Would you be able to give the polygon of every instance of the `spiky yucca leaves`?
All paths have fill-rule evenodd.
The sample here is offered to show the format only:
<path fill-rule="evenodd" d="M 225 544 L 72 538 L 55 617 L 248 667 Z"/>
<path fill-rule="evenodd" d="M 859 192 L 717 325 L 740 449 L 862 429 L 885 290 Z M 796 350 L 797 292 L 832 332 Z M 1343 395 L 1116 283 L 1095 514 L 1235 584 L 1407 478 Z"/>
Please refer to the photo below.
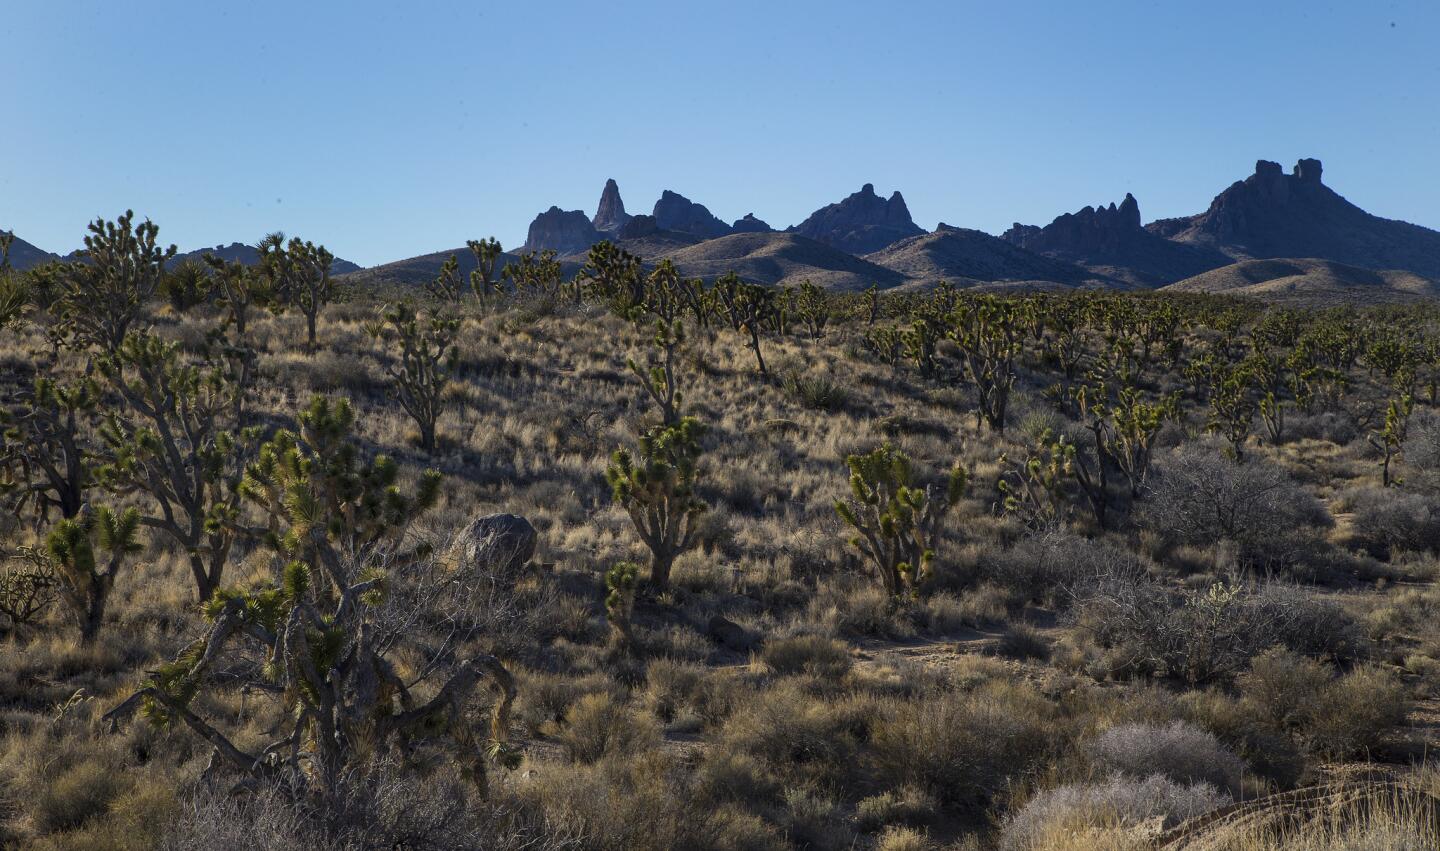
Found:
<path fill-rule="evenodd" d="M 458 269 L 458 256 L 453 254 L 445 260 L 437 277 L 431 281 L 425 284 L 426 291 L 440 301 L 454 303 L 458 303 L 463 295 L 461 278 Z"/>
<path fill-rule="evenodd" d="M 610 310 L 618 315 L 628 317 L 645 302 L 644 274 L 641 259 L 619 248 L 609 241 L 603 241 L 591 246 L 586 263 L 577 276 L 590 296 L 604 303 Z"/>
<path fill-rule="evenodd" d="M 1039 529 L 1070 519 L 1067 484 L 1077 473 L 1077 447 L 1063 436 L 1056 438 L 1046 429 L 1027 450 L 1025 458 L 1017 463 L 1004 453 L 999 460 L 1003 472 L 996 486 L 1002 496 L 1001 506 L 1005 513 L 1015 516 L 1031 529 Z"/>
<path fill-rule="evenodd" d="M 241 499 L 238 488 L 245 463 L 259 437 L 259 429 L 246 425 L 246 400 L 250 392 L 253 352 L 213 344 L 201 360 L 186 360 L 178 346 L 147 333 L 132 333 L 117 351 L 96 361 L 99 373 L 124 404 L 111 407 L 99 431 L 104 447 L 104 461 L 96 470 L 97 481 L 116 494 L 144 494 L 151 503 L 140 521 L 147 527 L 161 531 L 185 549 L 200 601 L 208 598 L 220 584 L 237 532 Z"/>
<path fill-rule="evenodd" d="M 84 240 L 83 261 L 66 264 L 50 307 L 56 321 L 52 331 L 67 345 L 76 349 L 96 348 L 111 354 L 120 347 L 131 328 L 142 316 L 145 304 L 155 293 L 163 278 L 165 264 L 178 253 L 174 245 L 162 249 L 157 243 L 158 227 L 148 220 L 138 225 L 133 224 L 133 212 L 128 210 L 114 222 L 98 219 L 89 225 L 90 234 Z"/>
<path fill-rule="evenodd" d="M 159 289 L 160 293 L 176 312 L 185 312 L 207 301 L 212 295 L 212 284 L 209 267 L 204 263 L 187 259 L 163 275 Z"/>
<path fill-rule="evenodd" d="M 10 266 L 9 255 L 14 238 L 13 232 L 0 232 L 0 328 L 7 327 L 21 318 L 30 302 L 29 291 L 24 278 Z"/>
<path fill-rule="evenodd" d="M 469 281 L 473 294 L 483 304 L 490 295 L 499 293 L 500 280 L 497 276 L 495 267 L 502 252 L 501 244 L 492 237 L 485 240 L 468 240 L 466 244 L 476 261 L 476 267 L 470 274 Z"/>
<path fill-rule="evenodd" d="M 17 516 L 28 511 L 38 524 L 46 522 L 53 509 L 63 518 L 73 518 L 79 513 L 93 480 L 94 451 L 92 427 L 100 394 L 97 382 L 85 376 L 67 383 L 40 375 L 27 393 L 22 393 L 0 413 L 0 489 L 0 497 Z"/>
<path fill-rule="evenodd" d="M 678 385 L 677 372 L 680 349 L 685 340 L 683 321 L 677 318 L 670 321 L 658 318 L 655 322 L 655 332 L 651 339 L 652 347 L 646 366 L 642 368 L 633 358 L 627 359 L 627 367 L 639 380 L 647 395 L 660 411 L 662 425 L 671 426 L 679 423 L 684 397 Z"/>
<path fill-rule="evenodd" d="M 850 542 L 872 565 L 886 593 L 894 597 L 913 595 L 930 577 L 944 518 L 953 510 L 968 485 L 969 472 L 957 463 L 948 474 L 942 488 L 916 484 L 910 458 L 890 444 L 886 443 L 869 453 L 849 455 L 847 459 L 851 500 L 836 500 L 835 508 L 840 517 L 856 531 Z"/>
<path fill-rule="evenodd" d="M 334 256 L 324 247 L 294 237 L 286 244 L 282 233 L 277 232 L 266 236 L 259 244 L 260 267 L 276 297 L 286 305 L 297 308 L 305 318 L 307 334 L 306 347 L 309 352 L 316 352 L 318 316 L 333 298 L 333 282 L 331 272 Z"/>
<path fill-rule="evenodd" d="M 605 603 L 606 619 L 611 626 L 618 646 L 627 651 L 634 647 L 634 641 L 630 623 L 640 566 L 633 562 L 618 562 L 605 573 L 604 584 L 606 592 Z"/>
<path fill-rule="evenodd" d="M 103 506 L 92 512 L 83 512 L 74 519 L 60 520 L 46 537 L 45 549 L 52 562 L 61 597 L 72 614 L 80 630 L 82 643 L 88 644 L 94 641 L 102 624 L 106 605 L 117 578 L 129 558 L 142 549 L 136 539 L 141 519 L 139 512 L 132 507 L 121 514 Z"/>
<path fill-rule="evenodd" d="M 436 449 L 436 424 L 443 408 L 445 390 L 458 359 L 458 348 L 453 344 L 462 326 L 459 317 L 443 315 L 420 316 L 411 302 L 403 301 L 383 310 L 383 323 L 371 323 L 366 326 L 371 335 L 389 347 L 392 359 L 381 364 L 390 381 L 389 393 L 415 422 L 419 430 L 421 447 L 429 455 Z"/>
<path fill-rule="evenodd" d="M 606 473 L 614 500 L 627 511 L 639 535 L 652 553 L 649 583 L 657 589 L 666 588 L 674 560 L 696 543 L 696 517 L 708 507 L 696 494 L 696 485 L 700 474 L 699 459 L 703 451 L 700 441 L 706 428 L 693 417 L 683 417 L 673 425 L 661 425 L 648 430 L 640 437 L 638 461 L 627 449 L 615 451 Z"/>
<path fill-rule="evenodd" d="M 412 521 L 435 502 L 440 477 L 428 472 L 413 495 L 402 495 L 396 484 L 397 465 L 383 457 L 365 462 L 350 437 L 355 416 L 347 403 L 318 398 L 300 415 L 301 435 L 282 432 L 264 446 L 258 460 L 250 466 L 242 489 L 271 519 L 267 538 L 288 560 L 277 583 L 218 591 L 202 608 L 211 628 L 105 717 L 116 723 L 138 709 L 159 723 L 182 723 L 214 746 L 218 762 L 249 778 L 280 781 L 302 795 L 327 796 L 346 778 L 366 769 L 373 757 L 444 737 L 444 748 L 484 790 L 486 753 L 507 764 L 514 762 L 504 743 L 516 687 L 500 660 L 483 653 L 460 659 L 458 654 L 474 635 L 472 572 L 431 559 L 426 548 L 404 547 L 401 538 Z M 224 660 L 228 667 L 258 649 L 265 661 L 254 690 L 280 703 L 282 736 L 258 752 L 247 752 L 192 707 L 194 695 L 215 685 L 209 672 Z M 479 740 L 466 716 L 470 700 L 482 677 L 489 677 L 498 693 L 487 746 Z M 421 673 L 409 684 L 397 673 L 391 654 L 422 660 Z M 434 685 L 423 702 L 410 689 L 421 684 Z"/>
<path fill-rule="evenodd" d="M 553 298 L 558 294 L 562 283 L 562 267 L 557 257 L 557 252 L 551 249 L 545 249 L 537 253 L 532 251 L 519 254 L 518 262 L 507 264 L 502 271 L 502 277 L 510 282 L 517 293 L 530 292 L 548 298 Z"/>
<path fill-rule="evenodd" d="M 716 281 L 712 289 L 713 297 L 717 299 L 726 318 L 733 329 L 747 335 L 761 376 L 768 379 L 769 375 L 761 350 L 760 337 L 764 329 L 774 321 L 777 311 L 775 291 L 767 287 L 743 282 L 733 273 L 727 273 Z"/>
<path fill-rule="evenodd" d="M 1077 386 L 1072 394 L 1078 412 L 1094 435 L 1101 463 L 1111 462 L 1124 475 L 1132 497 L 1139 497 L 1148 478 L 1155 440 L 1165 420 L 1177 420 L 1179 416 L 1179 391 L 1162 396 L 1154 401 L 1145 398 L 1136 386 L 1121 386 L 1112 393 L 1105 383 Z"/>
<path fill-rule="evenodd" d="M 397 485 L 399 465 L 385 454 L 365 459 L 350 438 L 356 415 L 347 400 L 316 397 L 299 416 L 300 432 L 281 431 L 261 447 L 256 460 L 247 467 L 239 490 L 244 497 L 262 510 L 266 517 L 265 541 L 287 559 L 300 561 L 323 571 L 336 589 L 345 587 L 345 564 L 366 561 L 384 546 L 398 540 L 415 518 L 435 504 L 441 479 L 437 470 L 425 471 L 414 494 L 404 496 Z"/>
<path fill-rule="evenodd" d="M 951 316 L 949 335 L 959 348 L 965 373 L 976 386 L 978 398 L 976 416 L 977 427 L 983 419 L 996 433 L 1003 433 L 1009 396 L 1015 380 L 1014 360 L 1020 351 L 1022 338 L 1035 316 L 1035 308 L 1032 302 L 988 296 L 980 296 L 961 301 Z"/>

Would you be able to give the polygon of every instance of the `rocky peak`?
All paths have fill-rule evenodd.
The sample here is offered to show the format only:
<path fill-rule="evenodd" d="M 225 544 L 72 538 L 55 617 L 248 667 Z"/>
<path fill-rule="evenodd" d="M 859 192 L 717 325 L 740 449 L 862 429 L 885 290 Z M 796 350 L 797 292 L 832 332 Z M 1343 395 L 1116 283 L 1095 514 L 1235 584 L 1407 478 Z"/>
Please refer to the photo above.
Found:
<path fill-rule="evenodd" d="M 561 256 L 583 252 L 601 239 L 601 235 L 583 211 L 564 211 L 553 205 L 546 211 L 538 215 L 529 227 L 524 249 L 531 251 L 550 249 L 557 251 Z"/>
<path fill-rule="evenodd" d="M 1294 174 L 1301 182 L 1320 184 L 1323 168 L 1320 160 L 1311 158 L 1300 159 L 1295 167 Z"/>
<path fill-rule="evenodd" d="M 773 232 L 774 229 L 766 222 L 756 217 L 754 213 L 748 213 L 743 217 L 735 221 L 730 229 L 734 233 L 762 233 Z"/>
<path fill-rule="evenodd" d="M 1076 212 L 1063 214 L 1044 227 L 1016 224 L 1002 235 L 1003 239 L 1036 252 L 1079 257 L 1088 257 L 1114 253 L 1124 244 L 1144 237 L 1145 233 L 1141 225 L 1138 203 L 1132 194 L 1128 193 L 1118 207 L 1114 202 L 1096 207 L 1087 206 Z"/>
<path fill-rule="evenodd" d="M 706 207 L 670 190 L 665 190 L 653 209 L 653 214 L 657 228 L 691 234 L 706 239 L 727 235 L 730 231 L 730 227 L 714 216 Z"/>
<path fill-rule="evenodd" d="M 617 235 L 618 239 L 634 239 L 657 233 L 659 229 L 654 216 L 641 214 L 630 217 L 626 224 L 618 230 Z"/>
<path fill-rule="evenodd" d="M 866 182 L 859 190 L 839 202 L 828 205 L 818 210 L 791 231 L 853 254 L 864 254 L 879 250 L 903 239 L 924 233 L 913 221 L 901 193 L 896 191 L 886 200 L 875 194 L 874 185 Z"/>
<path fill-rule="evenodd" d="M 598 232 L 615 235 L 632 218 L 625 210 L 616 181 L 612 178 L 607 180 L 591 223 Z"/>

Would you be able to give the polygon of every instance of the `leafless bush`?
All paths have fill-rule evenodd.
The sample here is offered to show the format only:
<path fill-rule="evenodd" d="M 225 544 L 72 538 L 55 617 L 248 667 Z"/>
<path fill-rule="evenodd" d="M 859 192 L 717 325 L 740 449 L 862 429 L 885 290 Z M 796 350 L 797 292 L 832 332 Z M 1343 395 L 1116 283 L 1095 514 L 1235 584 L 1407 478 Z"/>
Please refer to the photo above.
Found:
<path fill-rule="evenodd" d="M 1138 563 L 1135 555 L 1106 542 L 1086 538 L 1059 526 L 1042 529 L 1024 537 L 1012 547 L 994 555 L 982 563 L 982 569 L 990 578 L 1016 593 L 1038 601 L 1045 601 L 1061 590 L 1089 583 L 1097 577 L 1111 574 L 1121 569 L 1133 569 Z"/>
<path fill-rule="evenodd" d="M 1159 817 L 1167 827 L 1225 805 L 1231 799 L 1208 784 L 1185 785 L 1159 774 L 1140 779 L 1117 774 L 1100 784 L 1079 784 L 1065 785 L 1039 793 L 1005 823 L 1001 836 L 1000 848 L 1010 851 L 1025 851 L 1038 847 L 1043 840 L 1054 837 L 1057 830 L 1073 830 L 1090 827 L 1134 826 Z"/>
<path fill-rule="evenodd" d="M 1120 772 L 1135 778 L 1143 778 L 1158 774 L 1184 785 L 1203 783 L 1236 797 L 1241 793 L 1244 763 L 1212 734 L 1178 719 L 1165 726 L 1142 724 L 1124 724 L 1106 729 L 1089 746 L 1089 755 L 1092 763 L 1106 773 Z"/>
<path fill-rule="evenodd" d="M 1358 535 L 1375 551 L 1391 552 L 1398 550 L 1418 552 L 1440 550 L 1440 504 L 1425 494 L 1391 488 L 1366 488 L 1346 494 L 1354 512 L 1353 527 Z"/>
<path fill-rule="evenodd" d="M 1290 568 L 1317 548 L 1316 531 L 1334 524 L 1324 506 L 1280 467 L 1255 457 L 1240 464 L 1228 459 L 1215 442 L 1201 441 L 1184 445 L 1159 460 L 1140 514 L 1141 523 L 1171 542 L 1205 547 L 1222 540 L 1235 543 L 1242 567 L 1262 570 Z"/>

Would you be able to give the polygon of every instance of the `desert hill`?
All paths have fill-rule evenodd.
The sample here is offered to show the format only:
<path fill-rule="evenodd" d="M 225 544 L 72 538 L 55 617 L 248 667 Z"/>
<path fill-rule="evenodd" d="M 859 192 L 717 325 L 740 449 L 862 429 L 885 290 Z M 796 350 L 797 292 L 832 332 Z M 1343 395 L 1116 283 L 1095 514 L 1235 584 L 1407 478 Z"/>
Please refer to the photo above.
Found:
<path fill-rule="evenodd" d="M 808 238 L 793 233 L 741 233 L 706 241 L 661 256 L 674 262 L 682 274 L 711 280 L 731 271 L 748 281 L 774 285 L 795 285 L 806 279 L 827 289 L 852 291 L 865 289 L 874 283 L 886 289 L 906 282 L 904 275 Z"/>
<path fill-rule="evenodd" d="M 1405 302 L 1440 297 L 1440 283 L 1404 270 L 1372 270 L 1321 259 L 1305 258 L 1301 259 L 1272 259 L 1243 261 L 1203 273 L 1163 288 L 1166 292 L 1197 292 L 1253 297 L 1274 302 L 1291 302 L 1307 304 Z"/>
<path fill-rule="evenodd" d="M 866 260 L 904 276 L 908 281 L 917 285 L 933 285 L 943 280 L 959 286 L 969 286 L 982 282 L 1027 282 L 1046 281 L 1068 286 L 1097 285 L 1119 286 L 1118 282 L 1097 275 L 1078 265 L 1040 255 L 981 231 L 951 227 L 942 223 L 936 231 L 908 238 L 865 256 Z"/>

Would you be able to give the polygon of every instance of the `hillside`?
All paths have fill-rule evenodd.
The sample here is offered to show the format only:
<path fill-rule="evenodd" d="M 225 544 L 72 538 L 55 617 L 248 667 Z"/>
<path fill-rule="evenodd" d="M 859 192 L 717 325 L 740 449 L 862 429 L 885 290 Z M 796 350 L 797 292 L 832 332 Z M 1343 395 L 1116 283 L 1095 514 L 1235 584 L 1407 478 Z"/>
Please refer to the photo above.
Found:
<path fill-rule="evenodd" d="M 15 269 L 22 271 L 29 269 L 47 262 L 60 259 L 59 256 L 43 250 L 15 235 L 14 240 L 10 248 L 9 257 L 10 265 Z"/>
<path fill-rule="evenodd" d="M 798 284 L 805 279 L 830 290 L 859 291 L 877 283 L 881 288 L 890 288 L 906 282 L 904 275 L 811 239 L 791 233 L 742 233 L 710 240 L 661 255 L 675 263 L 682 275 L 710 280 L 732 271 L 747 281 L 781 286 Z"/>
<path fill-rule="evenodd" d="M 1322 182 L 1322 164 L 1316 159 L 1301 159 L 1290 174 L 1284 173 L 1278 163 L 1261 160 L 1256 165 L 1255 173 L 1220 193 L 1205 212 L 1188 218 L 1161 220 L 1147 227 L 1153 233 L 1179 242 L 1214 249 L 1238 260 L 1301 257 L 1312 257 L 1370 269 L 1403 269 L 1429 278 L 1440 278 L 1440 232 L 1409 223 L 1374 216 L 1345 199 Z"/>
<path fill-rule="evenodd" d="M 233 242 L 228 245 L 218 245 L 212 248 L 205 248 L 177 254 L 171 262 L 172 267 L 188 260 L 198 262 L 202 262 L 205 255 L 210 254 L 228 262 L 238 261 L 246 265 L 255 265 L 259 260 L 259 252 L 254 246 L 238 242 Z M 336 257 L 332 264 L 332 275 L 340 275 L 358 271 L 363 267 L 350 261 Z"/>
<path fill-rule="evenodd" d="M 1244 261 L 1209 271 L 1162 288 L 1174 292 L 1198 292 L 1253 297 L 1269 301 L 1314 304 L 1349 303 L 1362 304 L 1408 302 L 1440 297 L 1440 283 L 1403 270 L 1376 271 L 1320 259 L 1273 259 Z"/>
<path fill-rule="evenodd" d="M 904 276 L 916 285 L 933 284 L 943 280 L 961 286 L 998 281 L 1053 282 L 1070 286 L 1095 285 L 1121 285 L 1115 281 L 1103 278 L 1075 264 L 1038 255 L 989 234 L 976 230 L 956 228 L 942 224 L 935 232 L 914 236 L 866 256 L 866 260 Z"/>

